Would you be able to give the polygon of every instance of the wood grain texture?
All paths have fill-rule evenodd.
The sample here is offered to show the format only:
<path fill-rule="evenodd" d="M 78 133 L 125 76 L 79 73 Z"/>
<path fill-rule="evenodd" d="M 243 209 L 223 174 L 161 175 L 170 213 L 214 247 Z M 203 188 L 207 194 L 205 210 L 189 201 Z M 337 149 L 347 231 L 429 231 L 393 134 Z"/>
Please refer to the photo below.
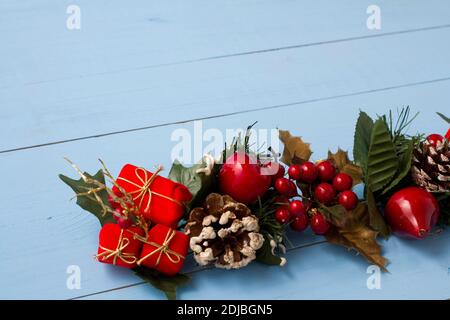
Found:
<path fill-rule="evenodd" d="M 332 4 L 328 1 L 310 5 L 305 2 L 285 1 L 283 5 L 269 1 L 247 1 L 236 11 L 230 2 L 219 8 L 211 4 L 199 3 L 195 6 L 182 2 L 134 7 L 127 10 L 121 10 L 124 3 L 81 2 L 83 17 L 81 31 L 68 31 L 63 26 L 57 27 L 65 18 L 65 4 L 43 1 L 40 5 L 24 2 L 16 6 L 3 4 L 5 18 L 0 29 L 5 44 L 1 49 L 3 59 L 10 63 L 3 65 L 0 75 L 0 103 L 2 110 L 0 121 L 0 136 L 14 130 L 16 134 L 0 142 L 1 151 L 64 140 L 168 123 L 274 106 L 440 78 L 450 76 L 446 61 L 449 49 L 448 41 L 438 41 L 449 37 L 449 28 L 398 34 L 381 37 L 320 44 L 321 42 L 360 36 L 378 36 L 384 33 L 434 26 L 445 26 L 450 23 L 447 4 L 435 0 L 434 7 L 419 1 L 413 6 L 404 6 L 404 2 L 383 2 L 383 29 L 377 33 L 365 28 L 366 4 L 359 1 L 346 1 Z M 287 47 L 291 48 L 210 60 L 201 60 L 213 56 L 223 56 L 252 51 Z M 314 42 L 318 45 L 302 47 L 290 47 Z M 127 121 L 123 121 L 123 114 L 126 109 Z M 26 28 L 31 23 L 36 27 Z"/>

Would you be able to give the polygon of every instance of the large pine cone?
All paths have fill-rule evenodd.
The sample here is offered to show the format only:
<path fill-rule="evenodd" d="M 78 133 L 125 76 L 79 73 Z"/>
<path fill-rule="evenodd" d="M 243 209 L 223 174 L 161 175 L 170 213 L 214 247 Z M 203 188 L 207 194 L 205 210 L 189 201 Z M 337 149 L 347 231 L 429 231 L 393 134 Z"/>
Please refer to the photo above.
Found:
<path fill-rule="evenodd" d="M 258 233 L 259 229 L 258 218 L 251 214 L 250 209 L 246 205 L 237 202 L 227 195 L 223 196 L 212 192 L 206 199 L 203 207 L 194 208 L 190 213 L 189 219 L 186 228 L 186 232 L 190 237 L 190 247 L 194 253 L 195 260 L 201 265 L 215 264 L 216 267 L 229 269 L 233 268 L 235 269 L 243 267 L 256 258 L 256 251 L 262 247 L 264 240 L 262 234 Z"/>
<path fill-rule="evenodd" d="M 427 141 L 420 143 L 413 152 L 413 158 L 411 170 L 413 178 L 416 184 L 430 192 L 443 192 L 450 191 L 450 149 L 448 140 L 444 139 L 442 143 L 440 143 L 435 147 Z"/>

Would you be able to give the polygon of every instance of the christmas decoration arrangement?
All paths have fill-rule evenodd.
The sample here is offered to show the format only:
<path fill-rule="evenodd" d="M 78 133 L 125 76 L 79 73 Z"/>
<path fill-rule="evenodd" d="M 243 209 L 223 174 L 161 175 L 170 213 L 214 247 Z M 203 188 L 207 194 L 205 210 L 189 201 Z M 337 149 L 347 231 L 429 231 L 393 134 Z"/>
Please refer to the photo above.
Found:
<path fill-rule="evenodd" d="M 288 262 L 284 256 L 288 227 L 294 232 L 304 232 L 309 226 L 316 235 L 323 236 L 327 241 L 356 251 L 369 262 L 385 270 L 388 263 L 378 242 L 379 238 L 388 238 L 391 234 L 412 239 L 422 239 L 434 232 L 433 228 L 450 224 L 450 130 L 443 136 L 437 133 L 410 135 L 406 132 L 417 115 L 411 116 L 409 107 L 397 112 L 371 118 L 365 112 L 360 112 L 355 129 L 352 161 L 346 151 L 339 149 L 313 161 L 311 145 L 288 131 L 279 130 L 279 137 L 285 148 L 280 156 L 269 147 L 265 152 L 257 152 L 251 149 L 249 144 L 252 125 L 248 127 L 245 136 L 235 138 L 216 160 L 212 155 L 205 155 L 200 163 L 188 168 L 175 160 L 166 178 L 161 175 L 163 169 L 160 165 L 152 171 L 127 163 L 117 176 L 113 176 L 101 160 L 102 168 L 94 175 L 81 171 L 74 163 L 67 159 L 79 176 L 78 180 L 63 175 L 59 177 L 75 191 L 78 206 L 98 217 L 101 224 L 96 258 L 99 262 L 130 269 L 150 284 L 163 291 L 170 300 L 176 298 L 176 288 L 189 282 L 189 277 L 181 272 L 184 263 L 190 258 L 199 265 L 228 269 L 238 269 L 255 262 L 281 266 Z M 356 185 L 361 185 L 364 192 L 358 196 L 354 191 Z M 450 124 L 450 119 L 438 113 L 443 120 Z"/>

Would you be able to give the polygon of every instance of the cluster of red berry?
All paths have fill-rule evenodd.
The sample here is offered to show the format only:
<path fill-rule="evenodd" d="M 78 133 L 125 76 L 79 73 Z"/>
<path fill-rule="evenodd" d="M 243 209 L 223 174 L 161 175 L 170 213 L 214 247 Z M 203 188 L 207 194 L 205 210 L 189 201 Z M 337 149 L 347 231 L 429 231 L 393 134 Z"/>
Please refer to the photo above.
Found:
<path fill-rule="evenodd" d="M 292 229 L 296 231 L 303 231 L 310 225 L 314 233 L 319 234 L 324 234 L 329 230 L 330 224 L 318 208 L 318 203 L 328 206 L 335 204 L 339 204 L 349 211 L 355 209 L 358 203 L 358 197 L 352 190 L 353 182 L 352 178 L 346 173 L 338 173 L 332 162 L 326 160 L 315 164 L 311 162 L 304 162 L 301 164 L 292 164 L 288 169 L 288 174 L 289 178 L 285 178 L 285 170 L 281 165 L 274 184 L 274 187 L 280 195 L 274 200 L 281 205 L 275 212 L 275 217 L 279 223 L 284 224 L 289 223 Z M 301 190 L 305 190 L 300 197 L 296 187 L 299 186 Z"/>

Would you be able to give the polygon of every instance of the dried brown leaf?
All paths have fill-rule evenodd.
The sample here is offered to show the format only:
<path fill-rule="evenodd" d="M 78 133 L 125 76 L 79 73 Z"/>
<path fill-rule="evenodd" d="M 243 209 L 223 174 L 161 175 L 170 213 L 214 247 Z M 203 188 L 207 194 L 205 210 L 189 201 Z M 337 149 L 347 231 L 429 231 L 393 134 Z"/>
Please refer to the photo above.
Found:
<path fill-rule="evenodd" d="M 356 209 L 350 212 L 339 222 L 339 226 L 334 226 L 326 235 L 326 237 L 329 242 L 341 245 L 347 248 L 354 249 L 367 259 L 370 262 L 377 265 L 385 271 L 387 271 L 386 267 L 388 260 L 382 256 L 380 244 L 378 244 L 376 240 L 378 233 L 367 226 L 369 220 L 368 209 L 366 203 L 360 203 Z"/>
<path fill-rule="evenodd" d="M 293 137 L 289 131 L 279 130 L 279 138 L 284 145 L 283 155 L 282 156 L 281 161 L 287 165 L 291 165 L 293 163 L 301 163 L 309 160 L 312 154 L 309 143 L 305 143 L 300 137 L 294 136 Z"/>
<path fill-rule="evenodd" d="M 342 150 L 342 149 L 338 148 L 338 150 L 335 154 L 328 150 L 328 160 L 332 161 L 339 172 L 345 173 L 351 176 L 353 180 L 354 185 L 358 184 L 362 182 L 363 173 L 362 169 L 351 161 L 348 156 L 348 152 Z"/>

